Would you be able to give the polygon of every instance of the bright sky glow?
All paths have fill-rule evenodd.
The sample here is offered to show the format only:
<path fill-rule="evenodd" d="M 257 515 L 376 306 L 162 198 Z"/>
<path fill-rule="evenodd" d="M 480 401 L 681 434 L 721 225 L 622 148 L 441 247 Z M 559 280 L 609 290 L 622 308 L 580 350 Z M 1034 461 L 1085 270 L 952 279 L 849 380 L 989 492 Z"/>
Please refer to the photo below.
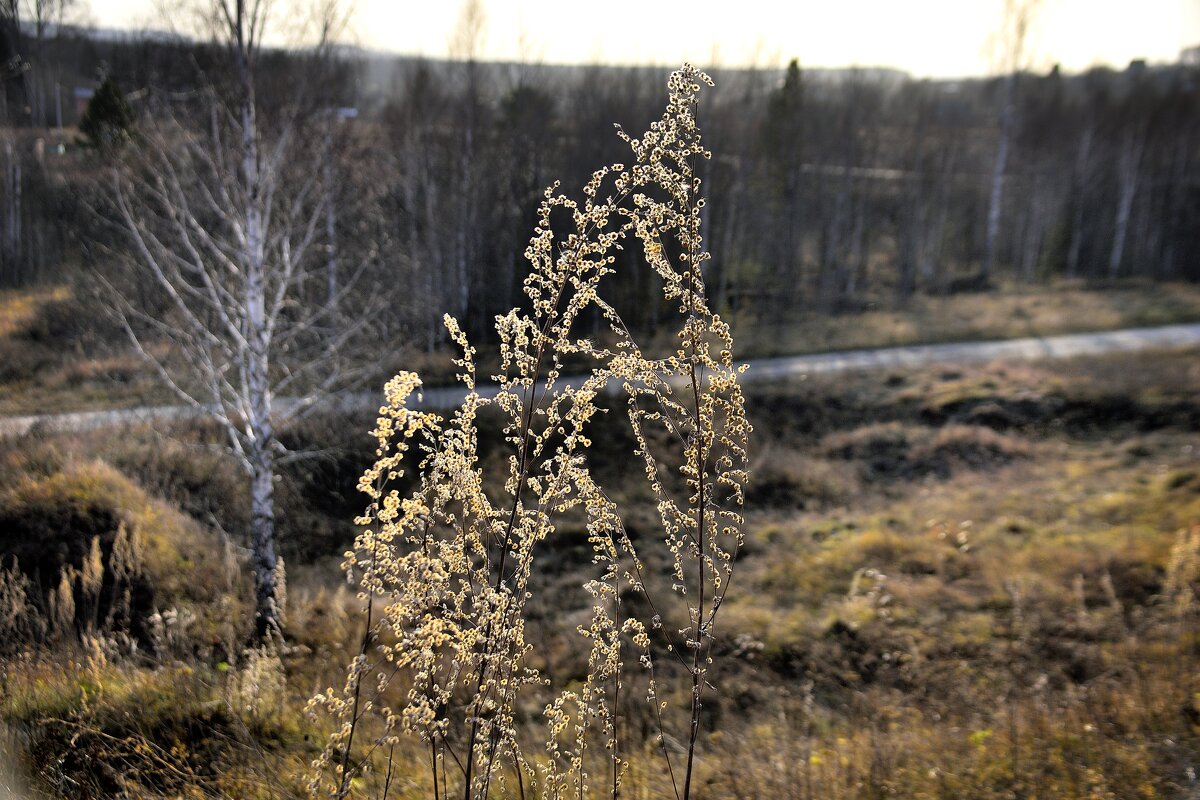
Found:
<path fill-rule="evenodd" d="M 483 57 L 556 63 L 600 62 L 677 64 L 687 59 L 703 65 L 781 65 L 796 56 L 808 67 L 885 66 L 901 68 L 918 76 L 951 77 L 990 73 L 988 41 L 999 20 L 1003 0 L 694 0 L 690 2 L 655 0 L 484 0 L 486 27 Z M 1040 70 L 1058 62 L 1069 72 L 1100 64 L 1123 68 L 1134 57 L 1156 62 L 1174 62 L 1183 48 L 1200 44 L 1200 0 L 1044 0 L 1030 42 L 1029 65 Z M 461 10 L 461 1 L 356 0 L 353 38 L 360 45 L 383 50 L 434 57 L 445 56 Z M 90 0 L 90 21 L 106 27 L 164 27 L 156 0 Z M 277 14 L 299 0 L 278 0 Z"/>

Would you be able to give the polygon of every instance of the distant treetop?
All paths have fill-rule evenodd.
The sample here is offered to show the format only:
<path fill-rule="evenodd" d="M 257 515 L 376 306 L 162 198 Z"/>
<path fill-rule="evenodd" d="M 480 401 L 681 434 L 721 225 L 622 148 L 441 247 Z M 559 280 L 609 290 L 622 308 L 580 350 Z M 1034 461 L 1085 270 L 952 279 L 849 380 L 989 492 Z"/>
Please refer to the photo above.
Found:
<path fill-rule="evenodd" d="M 106 77 L 92 97 L 78 127 L 87 145 L 99 150 L 106 150 L 130 140 L 134 125 L 133 113 L 121 90 L 112 78 Z"/>

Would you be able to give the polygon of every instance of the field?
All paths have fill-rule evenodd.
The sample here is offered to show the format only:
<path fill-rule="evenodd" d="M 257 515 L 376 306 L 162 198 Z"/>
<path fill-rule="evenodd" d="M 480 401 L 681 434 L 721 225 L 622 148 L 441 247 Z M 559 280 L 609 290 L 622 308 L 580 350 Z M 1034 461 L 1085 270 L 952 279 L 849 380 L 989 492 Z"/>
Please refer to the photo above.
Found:
<path fill-rule="evenodd" d="M 1006 287 L 993 292 L 914 297 L 904 308 L 870 307 L 854 314 L 796 313 L 795 317 L 761 319 L 749 312 L 733 313 L 730 319 L 743 359 L 858 348 L 1052 335 L 1200 321 L 1200 290 L 1196 285 L 1134 282 L 1099 288 L 1068 282 L 1036 287 Z M 90 301 L 98 288 L 59 287 L 32 291 L 0 291 L 0 416 L 120 408 L 177 402 L 149 368 L 129 347 L 122 330 Z M 387 354 L 383 368 L 366 380 L 365 387 L 381 386 L 396 368 L 416 369 L 432 384 L 451 381 L 454 370 L 443 353 L 431 354 L 418 347 Z"/>
<path fill-rule="evenodd" d="M 753 389 L 748 401 L 755 434 L 747 518 L 748 539 L 720 626 L 701 745 L 699 796 L 711 798 L 1181 798 L 1195 796 L 1200 748 L 1200 604 L 1200 352 L 1182 351 L 1023 365 L 956 366 L 823 377 Z M 312 693 L 341 683 L 362 631 L 359 607 L 336 567 L 362 504 L 354 482 L 373 457 L 369 418 L 326 418 L 287 433 L 291 440 L 324 446 L 322 457 L 288 466 L 277 491 L 287 576 L 287 645 L 278 663 L 244 650 L 249 588 L 238 543 L 247 526 L 243 483 L 212 430 L 113 430 L 66 436 L 33 435 L 0 443 L 0 519 L 7 573 L 0 591 L 0 715 L 7 733 L 0 743 L 31 797 L 299 797 L 329 721 L 302 713 Z M 1200 296 L 1167 289 L 1178 301 L 1149 317 L 1153 302 L 1063 288 L 1073 302 L 1003 296 L 985 310 L 974 295 L 863 322 L 861 329 L 897 331 L 889 342 L 1074 330 L 1086 317 L 1103 326 L 1193 318 Z M 589 575 L 586 531 L 566 529 L 546 543 L 534 607 L 542 668 L 561 676 L 586 668 L 586 650 L 573 630 L 588 614 L 579 583 Z M 643 488 L 621 468 L 633 444 L 615 414 L 603 416 L 594 435 L 593 468 L 628 509 L 631 531 L 655 524 Z M 670 798 L 639 697 L 621 711 L 644 748 L 630 753 L 629 797 Z M 427 752 L 396 749 L 393 797 L 429 797 Z M 855 325 L 829 318 L 829 347 L 864 345 Z M 7 311 L 8 345 L 30 324 Z M 492 457 L 498 460 L 499 431 L 485 427 Z M 1085 309 L 1084 317 L 1059 318 L 1062 308 Z M 17 409 L 21 391 L 4 394 Z"/>

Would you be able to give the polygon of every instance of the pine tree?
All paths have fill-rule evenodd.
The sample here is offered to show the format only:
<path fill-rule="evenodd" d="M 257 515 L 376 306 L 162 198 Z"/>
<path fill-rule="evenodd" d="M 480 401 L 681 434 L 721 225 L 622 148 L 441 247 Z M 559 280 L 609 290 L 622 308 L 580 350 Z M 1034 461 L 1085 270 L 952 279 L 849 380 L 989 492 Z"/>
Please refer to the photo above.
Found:
<path fill-rule="evenodd" d="M 111 78 L 105 78 L 91 99 L 79 125 L 80 131 L 87 146 L 100 150 L 106 150 L 123 143 L 131 138 L 134 125 L 134 119 L 132 111 L 119 87 Z"/>

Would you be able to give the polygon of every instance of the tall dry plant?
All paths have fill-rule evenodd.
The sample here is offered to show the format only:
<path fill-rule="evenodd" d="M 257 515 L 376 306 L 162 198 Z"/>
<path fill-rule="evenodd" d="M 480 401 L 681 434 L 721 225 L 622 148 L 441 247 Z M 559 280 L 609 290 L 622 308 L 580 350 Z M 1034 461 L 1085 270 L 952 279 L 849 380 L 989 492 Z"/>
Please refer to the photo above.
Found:
<path fill-rule="evenodd" d="M 0 655 L 10 656 L 42 640 L 46 631 L 46 620 L 39 612 L 34 598 L 36 591 L 14 557 L 0 563 Z"/>
<path fill-rule="evenodd" d="M 497 317 L 501 364 L 495 388 L 477 385 L 475 351 L 454 319 L 444 321 L 462 356 L 456 360 L 466 397 L 449 417 L 408 406 L 422 386 L 416 374 L 404 372 L 389 381 L 375 431 L 378 459 L 358 483 L 371 500 L 345 565 L 365 604 L 366 634 L 343 687 L 315 696 L 310 708 L 331 714 L 338 726 L 315 766 L 312 791 L 339 798 L 362 793 L 369 769 L 380 797 L 395 787 L 397 749 L 404 753 L 406 733 L 420 740 L 428 761 L 427 788 L 435 798 L 618 796 L 629 769 L 630 729 L 620 718 L 637 686 L 662 764 L 660 773 L 678 798 L 690 799 L 717 619 L 742 541 L 741 511 L 749 432 L 729 328 L 706 302 L 698 159 L 709 158 L 695 120 L 699 93 L 711 78 L 687 64 L 669 77 L 667 109 L 639 139 L 617 131 L 632 152 L 632 165 L 614 164 L 596 171 L 577 200 L 548 188 L 525 256 L 532 267 L 524 283 L 530 309 Z M 573 680 L 534 668 L 550 645 L 528 634 L 537 556 L 570 516 L 585 516 L 592 556 L 591 578 L 582 585 L 591 618 L 578 629 L 589 651 L 586 678 Z M 661 526 L 658 537 L 628 535 L 623 513 L 594 479 L 589 465 L 589 426 L 605 394 L 625 409 Z M 664 297 L 679 311 L 678 341 L 673 351 L 653 358 L 636 340 L 601 290 L 619 251 L 632 249 L 659 276 Z M 509 455 L 504 491 L 489 490 L 479 454 L 479 419 L 485 412 L 501 414 Z M 608 325 L 605 347 L 578 332 L 585 314 Z M 565 364 L 590 366 L 582 377 L 566 377 Z"/>

